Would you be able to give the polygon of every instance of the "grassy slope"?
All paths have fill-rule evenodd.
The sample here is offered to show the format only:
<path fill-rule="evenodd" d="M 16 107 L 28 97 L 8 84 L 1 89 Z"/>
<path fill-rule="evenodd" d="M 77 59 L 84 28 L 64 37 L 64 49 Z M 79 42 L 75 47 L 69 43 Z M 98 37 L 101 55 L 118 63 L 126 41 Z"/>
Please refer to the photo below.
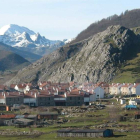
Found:
<path fill-rule="evenodd" d="M 112 82 L 117 82 L 124 83 L 122 82 L 127 83 L 140 82 L 139 78 L 140 80 L 140 53 L 138 53 L 136 57 L 131 60 L 126 61 L 121 67 L 119 71 L 118 69 L 118 71 L 115 78 Z M 135 34 L 138 34 L 136 35 L 140 34 L 140 27 L 137 27 L 130 29 L 133 30 Z"/>
<path fill-rule="evenodd" d="M 109 110 L 108 106 L 107 108 L 102 110 L 98 110 L 94 112 L 84 113 L 79 113 L 82 115 L 79 117 L 70 117 L 66 119 L 71 120 L 71 122 L 59 125 L 55 124 L 47 127 L 41 128 L 32 128 L 32 132 L 33 131 L 37 131 L 44 132 L 45 134 L 38 136 L 21 136 L 23 135 L 17 136 L 0 136 L 0 139 L 5 140 L 17 140 L 21 139 L 26 140 L 47 140 L 45 139 L 52 140 L 90 140 L 92 139 L 95 140 L 99 139 L 98 140 L 102 139 L 107 140 L 117 140 L 115 139 L 124 140 L 131 140 L 135 139 L 136 140 L 140 139 L 140 137 L 139 133 L 135 132 L 122 132 L 124 133 L 118 132 L 114 132 L 115 136 L 110 138 L 76 138 L 64 137 L 66 138 L 57 137 L 57 135 L 56 131 L 60 129 L 66 127 L 67 129 L 70 125 L 71 127 L 73 126 L 82 128 L 88 125 L 89 125 L 91 129 L 95 129 L 93 126 L 97 124 L 103 124 L 104 122 L 104 120 L 109 120 L 108 108 Z M 19 131 L 23 132 L 24 131 L 29 132 L 31 129 L 29 128 L 16 128 L 13 126 L 0 126 L 0 130 L 8 131 L 6 130 Z M 126 122 L 120 122 L 118 123 L 122 125 L 126 125 L 130 124 L 129 129 L 134 129 L 134 126 L 139 126 L 140 124 L 140 122 L 132 122 L 128 121 Z M 119 114 L 133 114 L 134 117 L 135 110 L 121 110 L 119 104 L 118 106 L 119 110 L 118 111 Z M 94 117 L 89 117 L 89 119 L 86 115 L 88 114 L 97 115 L 102 115 L 104 116 Z M 120 129 L 124 129 L 122 128 L 117 128 Z M 61 117 L 63 117 L 62 115 Z M 114 107 L 113 108 L 114 110 Z M 116 115 L 116 112 L 115 113 Z M 50 132 L 52 133 L 49 133 Z"/>
<path fill-rule="evenodd" d="M 113 81 L 114 82 L 119 82 L 121 83 L 126 82 L 124 83 L 129 82 L 127 83 L 133 82 L 131 83 L 135 82 L 139 82 L 140 72 L 140 52 L 139 54 L 138 52 L 137 57 L 133 58 L 135 59 L 129 60 L 122 65 L 115 78 Z"/>

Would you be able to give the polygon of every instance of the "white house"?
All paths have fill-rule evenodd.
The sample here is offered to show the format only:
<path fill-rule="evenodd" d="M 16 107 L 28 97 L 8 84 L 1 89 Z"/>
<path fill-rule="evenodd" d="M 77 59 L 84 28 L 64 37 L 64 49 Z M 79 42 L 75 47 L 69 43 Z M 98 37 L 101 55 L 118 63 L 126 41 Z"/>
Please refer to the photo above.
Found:
<path fill-rule="evenodd" d="M 114 95 L 118 95 L 121 94 L 121 88 L 123 85 L 124 84 L 116 83 L 118 84 L 114 84 L 110 85 L 110 89 L 109 90 L 110 94 Z"/>
<path fill-rule="evenodd" d="M 2 92 L 0 94 L 0 104 L 5 104 L 6 103 L 5 98 L 5 94 L 6 93 Z"/>
<path fill-rule="evenodd" d="M 121 87 L 121 94 L 124 95 L 131 95 L 132 93 L 131 89 L 133 86 L 133 84 L 129 83 L 124 83 Z"/>
<path fill-rule="evenodd" d="M 97 88 L 96 86 L 93 90 L 93 91 L 96 95 L 96 99 L 100 99 L 104 98 L 104 93 L 105 95 L 104 89 L 102 89 L 99 85 Z"/>
<path fill-rule="evenodd" d="M 94 93 L 85 92 L 84 95 L 84 103 L 86 103 L 95 102 L 96 100 L 96 94 Z"/>

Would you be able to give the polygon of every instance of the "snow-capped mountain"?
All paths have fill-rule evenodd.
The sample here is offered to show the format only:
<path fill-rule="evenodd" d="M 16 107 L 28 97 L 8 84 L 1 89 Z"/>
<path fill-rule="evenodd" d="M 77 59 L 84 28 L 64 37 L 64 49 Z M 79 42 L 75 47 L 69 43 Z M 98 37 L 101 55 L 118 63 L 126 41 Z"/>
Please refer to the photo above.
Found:
<path fill-rule="evenodd" d="M 47 39 L 43 36 L 42 36 L 38 33 L 36 33 L 28 28 L 13 24 L 9 24 L 11 25 L 6 25 L 1 28 L 0 31 L 0 42 L 4 43 L 11 46 L 19 49 L 22 50 L 34 53 L 40 55 L 48 54 L 57 49 L 57 48 L 62 46 L 66 44 L 66 42 L 65 41 L 55 40 L 51 40 Z"/>

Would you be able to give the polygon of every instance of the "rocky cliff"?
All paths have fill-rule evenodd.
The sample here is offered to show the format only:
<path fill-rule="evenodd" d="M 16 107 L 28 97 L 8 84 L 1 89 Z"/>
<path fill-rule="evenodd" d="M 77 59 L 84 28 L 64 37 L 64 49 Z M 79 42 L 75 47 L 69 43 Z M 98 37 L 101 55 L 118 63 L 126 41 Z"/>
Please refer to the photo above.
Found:
<path fill-rule="evenodd" d="M 71 81 L 82 82 L 89 81 L 96 82 L 103 81 L 108 82 L 112 80 L 115 76 L 116 71 L 120 68 L 122 63 L 129 59 L 132 59 L 136 54 L 138 50 L 140 42 L 140 37 L 132 31 L 127 28 L 118 25 L 116 26 L 112 26 L 108 27 L 105 31 L 99 33 L 89 38 L 74 44 L 64 46 L 60 48 L 56 51 L 51 54 L 44 57 L 38 61 L 19 71 L 18 74 L 8 83 L 28 82 L 42 80 L 48 80 L 58 82 L 67 82 Z"/>

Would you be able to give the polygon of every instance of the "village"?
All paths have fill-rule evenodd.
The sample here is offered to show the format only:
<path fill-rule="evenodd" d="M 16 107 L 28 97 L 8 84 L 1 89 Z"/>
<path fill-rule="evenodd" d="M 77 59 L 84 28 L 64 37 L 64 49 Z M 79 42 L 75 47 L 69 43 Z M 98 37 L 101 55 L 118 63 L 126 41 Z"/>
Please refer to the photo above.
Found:
<path fill-rule="evenodd" d="M 23 137 L 30 136 L 37 136 L 42 137 L 46 135 L 54 139 L 54 134 L 56 139 L 63 139 L 66 137 L 75 137 L 75 139 L 79 137 L 90 138 L 105 137 L 111 137 L 113 138 L 117 136 L 123 135 L 127 137 L 126 133 L 131 133 L 140 132 L 139 126 L 140 120 L 140 113 L 139 109 L 140 99 L 140 83 L 134 83 L 133 84 L 127 83 L 113 83 L 109 84 L 104 82 L 97 83 L 95 84 L 91 82 L 81 83 L 81 84 L 73 82 L 67 83 L 55 83 L 48 81 L 38 82 L 38 85 L 35 86 L 30 83 L 16 84 L 11 84 L 9 87 L 4 85 L 0 85 L 0 132 L 1 136 L 17 136 L 22 135 Z"/>

